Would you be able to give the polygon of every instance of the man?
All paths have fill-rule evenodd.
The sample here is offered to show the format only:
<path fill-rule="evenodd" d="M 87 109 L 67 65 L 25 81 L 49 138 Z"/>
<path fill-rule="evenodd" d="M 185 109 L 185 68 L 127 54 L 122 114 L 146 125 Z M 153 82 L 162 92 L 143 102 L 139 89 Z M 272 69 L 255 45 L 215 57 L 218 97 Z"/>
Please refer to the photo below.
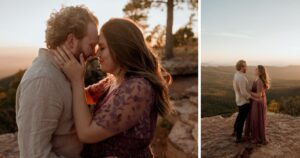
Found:
<path fill-rule="evenodd" d="M 47 23 L 47 27 L 45 33 L 45 41 L 48 49 L 40 48 L 38 56 L 24 74 L 17 91 L 16 98 L 16 118 L 18 129 L 18 142 L 21 158 L 54 158 L 58 157 L 75 158 L 80 157 L 82 146 L 77 137 L 75 131 L 72 113 L 72 94 L 70 84 L 59 67 L 55 64 L 53 50 L 62 45 L 67 47 L 71 50 L 75 57 L 79 60 L 79 54 L 83 53 L 85 58 L 95 55 L 95 47 L 98 41 L 98 20 L 88 9 L 83 6 L 62 7 L 58 12 L 52 13 Z"/>
<path fill-rule="evenodd" d="M 250 89 L 248 81 L 245 75 L 247 68 L 246 61 L 242 60 L 241 60 L 237 62 L 236 67 L 237 72 L 235 73 L 233 81 L 233 86 L 235 93 L 236 103 L 238 107 L 239 112 L 234 125 L 234 131 L 233 136 L 236 136 L 236 143 L 240 143 L 242 140 L 242 136 L 244 124 L 245 121 L 249 112 L 250 106 L 249 100 L 251 96 L 250 91 Z"/>

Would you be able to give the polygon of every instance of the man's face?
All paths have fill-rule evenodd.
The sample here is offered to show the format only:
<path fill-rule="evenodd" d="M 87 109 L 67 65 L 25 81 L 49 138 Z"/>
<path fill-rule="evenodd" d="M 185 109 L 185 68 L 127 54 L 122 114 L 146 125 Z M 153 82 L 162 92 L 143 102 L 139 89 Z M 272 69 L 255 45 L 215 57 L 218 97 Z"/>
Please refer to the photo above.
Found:
<path fill-rule="evenodd" d="M 247 65 L 245 64 L 241 69 L 242 72 L 245 73 L 246 73 L 247 69 Z"/>
<path fill-rule="evenodd" d="M 98 31 L 97 26 L 93 23 L 89 23 L 87 27 L 87 33 L 85 37 L 77 42 L 77 48 L 75 52 L 74 51 L 74 55 L 79 61 L 79 56 L 82 52 L 85 59 L 85 60 L 90 57 L 93 56 L 95 56 L 96 52 L 96 48 L 98 41 Z"/>

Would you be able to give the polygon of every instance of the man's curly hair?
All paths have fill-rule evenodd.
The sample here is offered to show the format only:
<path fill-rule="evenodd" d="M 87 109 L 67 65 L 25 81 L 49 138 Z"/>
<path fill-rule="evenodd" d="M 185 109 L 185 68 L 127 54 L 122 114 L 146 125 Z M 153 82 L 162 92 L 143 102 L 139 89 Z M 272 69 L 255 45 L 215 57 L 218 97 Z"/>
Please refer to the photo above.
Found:
<path fill-rule="evenodd" d="M 63 7 L 58 11 L 52 12 L 49 19 L 47 22 L 47 27 L 45 33 L 45 40 L 47 48 L 52 49 L 54 49 L 65 41 L 70 33 L 74 34 L 76 38 L 81 39 L 86 35 L 87 26 L 90 21 L 98 26 L 99 23 L 97 17 L 86 7 L 82 5 L 79 6 L 73 6 Z"/>

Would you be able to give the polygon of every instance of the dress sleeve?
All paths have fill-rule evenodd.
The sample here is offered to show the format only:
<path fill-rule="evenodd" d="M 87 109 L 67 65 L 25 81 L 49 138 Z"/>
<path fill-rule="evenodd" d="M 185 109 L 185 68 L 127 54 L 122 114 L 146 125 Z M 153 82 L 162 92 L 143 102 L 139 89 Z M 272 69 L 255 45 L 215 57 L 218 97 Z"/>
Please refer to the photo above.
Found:
<path fill-rule="evenodd" d="M 89 86 L 85 88 L 85 92 L 87 96 L 88 95 L 92 98 L 95 103 L 97 102 L 100 96 L 104 94 L 105 91 L 109 88 L 110 82 L 111 81 L 109 77 L 107 77 L 103 79 L 99 81 L 99 82 Z"/>
<path fill-rule="evenodd" d="M 112 132 L 117 133 L 124 131 L 132 127 L 145 115 L 151 110 L 151 106 L 153 103 L 153 90 L 151 85 L 148 81 L 143 78 L 130 78 L 132 79 L 125 80 L 123 84 L 115 91 L 113 91 L 106 103 L 103 104 L 96 112 L 93 118 L 96 124 Z"/>

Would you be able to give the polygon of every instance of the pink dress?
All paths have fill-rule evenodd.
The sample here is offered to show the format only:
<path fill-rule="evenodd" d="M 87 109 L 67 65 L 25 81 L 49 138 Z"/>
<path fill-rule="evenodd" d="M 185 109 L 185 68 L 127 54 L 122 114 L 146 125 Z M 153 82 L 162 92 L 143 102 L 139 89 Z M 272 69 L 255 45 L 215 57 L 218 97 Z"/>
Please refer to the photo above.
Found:
<path fill-rule="evenodd" d="M 126 77 L 119 87 L 108 94 L 108 90 L 111 85 L 111 79 L 106 78 L 95 84 L 90 86 L 86 89 L 88 92 L 97 102 L 92 112 L 93 114 L 93 118 L 99 126 L 118 134 L 94 144 L 85 144 L 81 156 L 85 158 L 97 158 L 109 156 L 115 156 L 119 158 L 127 158 L 131 157 L 140 158 L 152 158 L 153 156 L 150 148 L 150 144 L 154 136 L 154 135 L 158 113 L 154 105 L 154 91 L 150 82 L 142 77 L 135 77 Z"/>
<path fill-rule="evenodd" d="M 257 92 L 262 92 L 262 97 L 258 99 L 253 100 L 252 98 L 251 103 L 251 105 L 249 113 L 246 121 L 245 134 L 246 139 L 252 143 L 257 144 L 267 144 L 268 142 L 266 135 L 266 122 L 267 102 L 266 95 L 264 85 L 263 87 L 263 82 L 259 79 L 253 83 L 252 89 L 251 91 L 256 93 Z"/>

